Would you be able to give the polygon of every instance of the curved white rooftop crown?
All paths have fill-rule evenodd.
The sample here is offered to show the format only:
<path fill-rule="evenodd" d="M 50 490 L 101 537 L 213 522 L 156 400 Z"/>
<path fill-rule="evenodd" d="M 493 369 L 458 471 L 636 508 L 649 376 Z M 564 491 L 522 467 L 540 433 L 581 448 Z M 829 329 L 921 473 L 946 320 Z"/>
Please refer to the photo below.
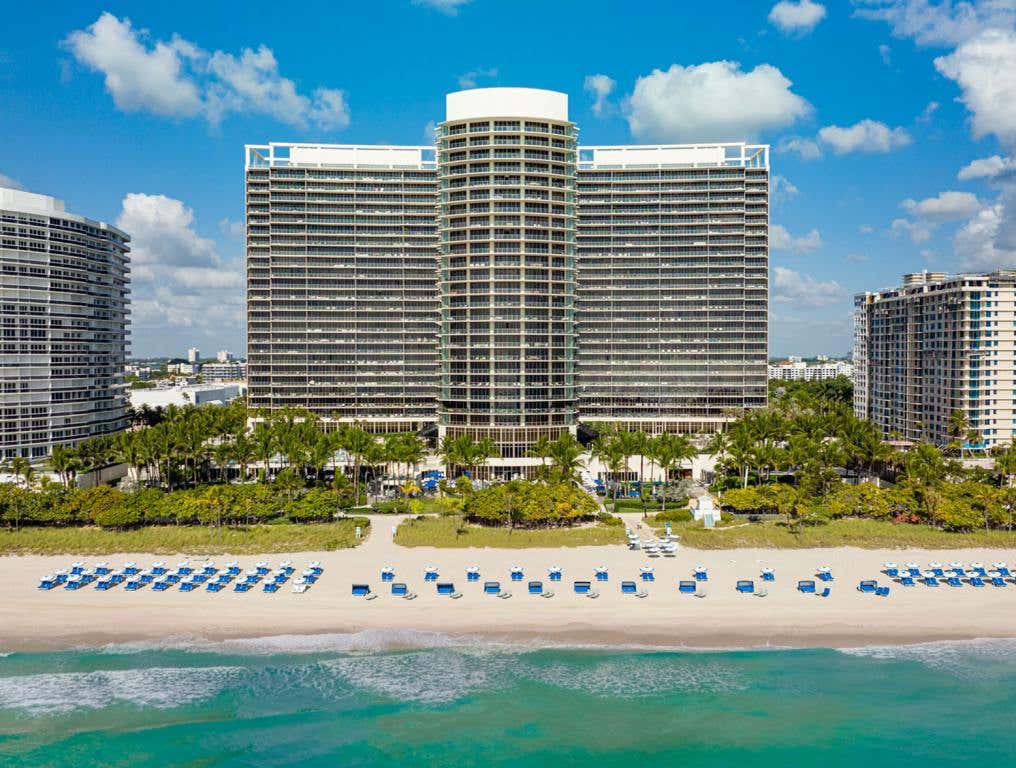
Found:
<path fill-rule="evenodd" d="M 492 87 L 467 90 L 446 94 L 446 121 L 452 121 L 475 118 L 489 117 L 509 117 L 538 118 L 561 121 L 568 121 L 568 94 L 548 90 L 528 88 Z"/>

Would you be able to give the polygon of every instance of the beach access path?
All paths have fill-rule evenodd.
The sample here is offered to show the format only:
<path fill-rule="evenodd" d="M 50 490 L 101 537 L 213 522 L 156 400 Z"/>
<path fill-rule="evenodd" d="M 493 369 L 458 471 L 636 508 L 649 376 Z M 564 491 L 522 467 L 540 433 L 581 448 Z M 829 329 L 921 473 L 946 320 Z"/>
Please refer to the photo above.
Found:
<path fill-rule="evenodd" d="M 392 541 L 392 530 L 405 516 L 373 515 L 370 536 L 357 548 L 336 551 L 212 558 L 220 565 L 235 558 L 245 568 L 260 560 L 291 560 L 298 569 L 317 559 L 325 569 L 321 580 L 303 595 L 285 589 L 273 595 L 256 590 L 246 594 L 140 590 L 36 590 L 39 577 L 76 561 L 107 561 L 115 568 L 132 559 L 143 568 L 160 558 L 172 565 L 180 558 L 133 553 L 91 558 L 68 556 L 0 556 L 0 651 L 76 646 L 184 636 L 214 639 L 312 633 L 351 633 L 374 630 L 438 632 L 455 637 L 550 643 L 682 647 L 845 646 L 1016 636 L 1016 584 L 1001 588 L 899 587 L 880 574 L 882 562 L 1006 561 L 1016 566 L 1016 551 L 963 549 L 954 551 L 819 549 L 678 550 L 676 558 L 652 558 L 621 545 L 570 548 L 470 549 L 403 548 Z M 818 566 L 830 566 L 835 577 L 828 599 L 799 594 L 795 588 L 798 579 L 813 578 Z M 774 568 L 776 579 L 763 599 L 735 593 L 736 579 L 758 579 L 762 567 Z M 705 566 L 709 573 L 704 600 L 677 593 L 677 580 L 690 578 L 695 566 Z M 482 583 L 466 583 L 465 568 L 478 565 L 482 580 L 496 580 L 514 593 L 510 600 L 482 594 Z M 656 582 L 641 585 L 650 594 L 643 599 L 620 593 L 620 579 L 637 580 L 641 566 L 653 566 Z M 412 602 L 392 596 L 378 574 L 382 566 L 394 567 L 397 578 L 420 596 Z M 557 594 L 549 600 L 527 594 L 526 582 L 509 582 L 509 569 L 517 564 L 525 570 L 525 580 L 541 580 Z M 573 593 L 574 579 L 592 580 L 597 566 L 607 567 L 610 581 L 595 584 L 601 596 L 593 600 Z M 452 582 L 464 597 L 456 600 L 437 595 L 433 582 L 424 582 L 424 570 L 431 565 L 439 570 L 441 582 Z M 873 578 L 892 587 L 889 598 L 858 593 L 858 581 Z M 368 583 L 379 596 L 370 602 L 351 595 L 352 583 Z M 551 565 L 563 568 L 563 582 L 550 584 L 546 574 Z M 637 531 L 642 515 L 625 513 L 625 523 Z"/>

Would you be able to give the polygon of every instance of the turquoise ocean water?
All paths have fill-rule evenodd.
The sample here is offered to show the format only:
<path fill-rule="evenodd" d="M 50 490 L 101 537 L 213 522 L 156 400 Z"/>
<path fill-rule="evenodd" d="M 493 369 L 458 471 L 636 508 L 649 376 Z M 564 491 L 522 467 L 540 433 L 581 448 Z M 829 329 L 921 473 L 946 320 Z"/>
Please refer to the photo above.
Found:
<path fill-rule="evenodd" d="M 220 642 L 181 640 L 46 653 L 12 653 L 0 658 L 0 766 L 144 767 L 277 766 L 696 766 L 923 766 L 1016 766 L 1016 639 L 850 650 L 786 650 L 699 652 L 567 649 L 456 642 L 436 636 L 412 636 L 413 649 L 390 650 L 393 637 L 369 633 Z"/>

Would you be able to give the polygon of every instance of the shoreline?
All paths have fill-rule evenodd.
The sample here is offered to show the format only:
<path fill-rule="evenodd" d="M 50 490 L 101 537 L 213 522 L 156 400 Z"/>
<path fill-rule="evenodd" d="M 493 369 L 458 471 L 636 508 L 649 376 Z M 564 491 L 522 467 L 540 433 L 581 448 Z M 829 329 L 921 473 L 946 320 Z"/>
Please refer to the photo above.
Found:
<path fill-rule="evenodd" d="M 675 558 L 650 559 L 621 545 L 570 548 L 468 549 L 402 548 L 377 528 L 356 548 L 336 551 L 215 557 L 219 565 L 236 558 L 245 569 L 258 560 L 291 559 L 298 570 L 315 559 L 325 568 L 321 580 L 305 593 L 195 593 L 82 589 L 37 591 L 38 577 L 77 560 L 107 560 L 114 569 L 133 559 L 143 568 L 159 558 L 175 564 L 175 558 L 128 553 L 100 558 L 19 555 L 0 557 L 0 652 L 53 650 L 161 641 L 176 637 L 198 638 L 199 642 L 256 642 L 260 639 L 299 636 L 304 645 L 331 634 L 343 637 L 353 650 L 381 644 L 377 637 L 458 639 L 539 647 L 630 647 L 671 649 L 840 648 L 996 638 L 1016 638 L 1016 583 L 1003 588 L 899 587 L 880 573 L 883 562 L 1005 561 L 1016 567 L 1016 550 L 866 550 L 853 548 L 693 550 L 681 546 Z M 795 588 L 798 579 L 810 579 L 821 564 L 830 566 L 835 577 L 828 599 L 799 594 Z M 678 593 L 676 584 L 700 564 L 709 568 L 708 597 L 702 600 Z M 774 568 L 777 577 L 764 599 L 735 593 L 737 579 L 758 579 L 761 567 Z M 607 566 L 611 581 L 595 584 L 602 595 L 595 601 L 572 593 L 572 579 L 591 579 L 595 567 Z M 637 580 L 641 566 L 653 566 L 657 581 L 643 585 L 650 594 L 644 600 L 620 593 L 619 580 Z M 377 573 L 388 564 L 419 598 L 410 602 L 391 596 Z M 422 574 L 429 565 L 439 567 L 442 581 L 452 581 L 464 597 L 456 601 L 439 595 Z M 891 596 L 883 598 L 856 592 L 858 580 L 873 578 L 891 586 Z M 506 601 L 482 593 L 482 580 L 498 580 L 515 595 Z M 544 600 L 526 593 L 527 580 L 542 580 L 557 596 Z M 369 602 L 350 594 L 352 583 L 369 583 L 379 597 Z M 481 567 L 481 583 L 467 583 L 464 574 L 470 564 Z M 509 582 L 509 568 L 517 563 L 525 568 L 524 582 Z M 548 582 L 548 567 L 560 566 L 565 574 L 561 583 Z"/>

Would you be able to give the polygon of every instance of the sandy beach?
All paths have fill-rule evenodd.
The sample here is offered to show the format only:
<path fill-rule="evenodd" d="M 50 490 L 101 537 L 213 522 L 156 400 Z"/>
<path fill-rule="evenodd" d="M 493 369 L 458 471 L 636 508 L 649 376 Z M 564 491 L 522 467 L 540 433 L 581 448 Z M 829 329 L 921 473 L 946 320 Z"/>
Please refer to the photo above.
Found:
<path fill-rule="evenodd" d="M 1016 637 L 1016 584 L 1005 588 L 893 587 L 890 597 L 882 599 L 856 591 L 858 581 L 869 577 L 891 584 L 879 571 L 883 562 L 1005 561 L 1016 566 L 1016 551 L 962 549 L 950 551 L 832 549 L 695 551 L 681 547 L 676 558 L 650 558 L 621 546 L 522 550 L 402 548 L 391 543 L 390 528 L 398 519 L 385 516 L 374 520 L 374 533 L 357 549 L 329 552 L 214 558 L 219 565 L 235 558 L 246 568 L 259 559 L 291 559 L 297 567 L 318 559 L 325 569 L 321 581 L 305 594 L 224 591 L 220 594 L 113 590 L 38 591 L 38 578 L 75 560 L 108 561 L 115 568 L 132 559 L 144 567 L 161 558 L 172 564 L 180 558 L 133 554 L 98 557 L 0 557 L 0 651 L 42 649 L 176 637 L 243 638 L 294 634 L 353 633 L 371 630 L 435 632 L 454 637 L 571 644 L 725 648 L 777 646 L 804 647 L 841 647 L 994 637 Z M 811 578 L 820 565 L 829 565 L 835 577 L 829 598 L 801 595 L 795 588 L 798 579 Z M 761 567 L 772 567 L 777 575 L 764 598 L 740 595 L 733 590 L 736 579 L 758 578 Z M 677 593 L 676 580 L 689 578 L 697 564 L 709 568 L 708 598 L 698 599 Z M 498 580 L 515 594 L 508 601 L 482 594 L 481 584 L 465 582 L 465 567 L 479 565 L 483 579 Z M 523 565 L 527 579 L 541 579 L 557 593 L 549 600 L 526 594 L 525 583 L 509 584 L 509 568 Z M 657 581 L 646 585 L 647 599 L 621 594 L 618 581 L 637 578 L 640 566 L 653 565 Z M 377 573 L 386 564 L 420 596 L 411 602 L 391 596 Z M 607 566 L 611 581 L 596 585 L 601 596 L 594 600 L 573 593 L 572 580 L 592 579 L 595 566 Z M 423 582 L 424 568 L 436 565 L 443 581 L 452 581 L 464 596 L 456 601 L 436 594 L 434 584 Z M 351 595 L 352 582 L 370 583 L 380 597 L 369 602 Z M 546 577 L 549 565 L 564 568 L 563 582 L 551 586 Z"/>

